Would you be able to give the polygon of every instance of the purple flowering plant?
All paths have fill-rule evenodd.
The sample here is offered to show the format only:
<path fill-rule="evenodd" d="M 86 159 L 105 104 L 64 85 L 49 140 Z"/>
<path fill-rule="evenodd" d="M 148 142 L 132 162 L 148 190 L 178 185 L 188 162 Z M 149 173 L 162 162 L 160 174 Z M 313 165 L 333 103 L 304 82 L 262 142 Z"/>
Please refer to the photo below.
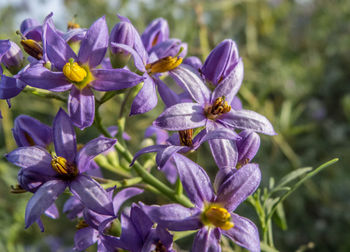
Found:
<path fill-rule="evenodd" d="M 15 119 L 12 131 L 17 148 L 4 155 L 8 163 L 19 167 L 18 184 L 11 187 L 11 193 L 32 193 L 25 210 L 25 229 L 36 223 L 44 232 L 43 214 L 55 219 L 59 218 L 60 204 L 56 204 L 56 199 L 62 194 L 71 196 L 63 206 L 63 211 L 70 220 L 77 223 L 74 240 L 74 250 L 83 251 L 97 243 L 97 251 L 177 251 L 181 249 L 178 241 L 194 234 L 193 242 L 185 248 L 194 251 L 221 251 L 225 240 L 251 251 L 275 251 L 272 229 L 272 216 L 280 224 L 285 222 L 283 210 L 283 201 L 304 182 L 338 159 L 331 160 L 315 169 L 301 168 L 286 175 L 276 184 L 272 177 L 268 188 L 258 189 L 265 169 L 252 161 L 260 147 L 260 134 L 271 136 L 278 134 L 266 116 L 244 108 L 237 95 L 244 79 L 243 58 L 239 57 L 238 48 L 233 40 L 227 39 L 218 44 L 210 53 L 202 65 L 200 58 L 190 55 L 187 59 L 187 44 L 176 38 L 170 38 L 169 24 L 162 18 L 155 19 L 148 25 L 141 35 L 127 17 L 118 16 L 120 20 L 109 33 L 105 17 L 98 18 L 88 29 L 82 28 L 76 23 L 69 21 L 67 33 L 55 28 L 52 12 L 42 23 L 32 19 L 25 19 L 20 26 L 21 46 L 9 40 L 0 40 L 0 60 L 1 64 L 0 99 L 8 101 L 24 91 L 30 95 L 59 100 L 61 107 L 49 126 L 27 115 L 20 115 Z M 145 139 L 129 139 L 126 111 L 131 106 L 130 115 L 152 116 L 147 112 L 158 106 L 165 110 L 151 119 L 153 123 L 145 127 Z M 106 115 L 99 108 L 112 99 L 120 101 L 119 114 Z M 207 141 L 209 146 L 212 160 L 216 165 L 215 171 L 207 169 L 199 152 L 205 149 Z M 247 218 L 246 214 L 239 211 L 239 205 L 249 203 L 257 214 L 257 224 Z M 93 125 L 100 135 L 84 144 L 80 138 Z M 113 116 L 115 124 L 107 128 L 102 122 L 103 116 Z M 138 144 L 133 156 L 130 146 L 136 140 Z M 158 197 L 142 197 L 147 193 Z M 156 135 L 156 145 L 150 138 Z M 158 104 L 158 93 L 163 102 Z M 156 170 L 164 171 L 165 177 Z"/>

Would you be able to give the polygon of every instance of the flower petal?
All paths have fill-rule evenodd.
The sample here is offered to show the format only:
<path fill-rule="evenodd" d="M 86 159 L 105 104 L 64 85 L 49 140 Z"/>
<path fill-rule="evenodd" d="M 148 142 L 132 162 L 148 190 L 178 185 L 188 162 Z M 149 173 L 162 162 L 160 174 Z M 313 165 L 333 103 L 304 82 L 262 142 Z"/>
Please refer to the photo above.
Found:
<path fill-rule="evenodd" d="M 215 162 L 220 169 L 231 168 L 231 169 L 235 168 L 238 160 L 238 154 L 237 147 L 235 142 L 231 140 L 221 139 L 213 139 L 208 141 Z"/>
<path fill-rule="evenodd" d="M 171 130 L 175 131 L 196 128 L 204 126 L 207 120 L 205 116 L 203 107 L 195 103 L 181 103 L 172 106 L 168 108 L 154 121 L 154 125 L 167 130 Z"/>
<path fill-rule="evenodd" d="M 113 199 L 113 206 L 115 215 L 117 215 L 119 211 L 122 204 L 127 200 L 139 194 L 143 193 L 144 190 L 137 188 L 130 187 L 122 190 L 116 194 L 116 195 Z"/>
<path fill-rule="evenodd" d="M 86 33 L 85 37 L 81 42 L 81 46 L 79 50 L 78 59 L 80 63 L 89 63 L 90 68 L 93 68 L 100 64 L 104 57 L 106 53 L 108 45 L 108 29 L 106 21 L 104 16 L 94 22 Z"/>
<path fill-rule="evenodd" d="M 131 219 L 131 218 L 122 213 L 121 216 L 121 224 L 122 232 L 120 238 L 121 244 L 120 248 L 131 251 L 139 251 L 142 247 L 142 239 Z"/>
<path fill-rule="evenodd" d="M 152 78 L 145 74 L 146 78 L 144 81 L 143 87 L 141 89 L 134 99 L 133 103 L 132 104 L 130 115 L 141 114 L 145 113 L 151 110 L 156 106 L 158 101 L 156 89 L 156 86 Z"/>
<path fill-rule="evenodd" d="M 60 108 L 60 109 L 55 118 L 53 122 L 53 132 L 54 142 L 56 154 L 58 156 L 64 157 L 68 162 L 74 163 L 76 155 L 77 150 L 76 141 L 76 136 L 73 125 L 69 117 L 64 110 Z"/>
<path fill-rule="evenodd" d="M 51 164 L 52 157 L 44 148 L 37 146 L 32 146 L 30 147 L 22 147 L 18 148 L 11 152 L 6 155 L 7 160 L 15 165 L 26 169 L 30 169 L 38 173 L 43 175 L 52 176 L 56 175 L 56 172 L 52 169 Z"/>
<path fill-rule="evenodd" d="M 1 75 L 0 86 L 0 99 L 9 99 L 14 97 L 18 95 L 23 89 L 22 87 L 17 87 L 17 79 L 12 77 L 4 76 L 6 75 Z"/>
<path fill-rule="evenodd" d="M 239 60 L 231 72 L 215 89 L 213 93 L 211 101 L 213 102 L 216 99 L 220 97 L 225 96 L 225 100 L 230 104 L 240 88 L 243 80 L 244 71 L 242 59 L 239 59 Z"/>
<path fill-rule="evenodd" d="M 99 183 L 87 176 L 80 174 L 72 181 L 69 185 L 71 191 L 76 197 L 80 199 L 83 204 L 88 208 L 100 214 L 109 215 L 113 215 L 113 207 L 112 203 L 108 197 L 107 192 L 101 187 Z"/>
<path fill-rule="evenodd" d="M 221 234 L 218 228 L 212 229 L 203 228 L 201 229 L 200 229 L 198 233 L 197 233 L 193 243 L 192 250 L 190 251 L 195 252 L 219 252 L 221 251 L 221 247 L 220 242 Z"/>
<path fill-rule="evenodd" d="M 173 70 L 169 72 L 169 73 L 181 87 L 185 89 L 191 96 L 194 100 L 200 104 L 205 105 L 210 102 L 210 98 L 211 94 L 210 90 L 207 87 L 200 76 L 198 75 L 197 71 L 190 66 L 188 65 L 180 65 L 180 66 Z"/>
<path fill-rule="evenodd" d="M 219 121 L 223 124 L 234 129 L 246 129 L 265 134 L 270 135 L 276 135 L 276 133 L 273 128 L 273 127 L 267 118 L 253 111 L 247 110 L 241 109 L 243 110 L 235 110 L 237 111 L 232 110 L 229 112 L 223 115 L 222 116 L 218 121 Z"/>
<path fill-rule="evenodd" d="M 70 117 L 74 125 L 82 130 L 87 127 L 91 126 L 94 120 L 95 108 L 95 101 L 93 92 L 87 87 L 81 90 L 73 87 L 70 93 L 68 101 L 68 109 Z"/>
<path fill-rule="evenodd" d="M 108 150 L 114 146 L 117 141 L 116 139 L 112 139 L 100 136 L 100 137 L 94 139 L 89 142 L 79 151 L 77 159 L 78 168 L 80 172 L 84 172 L 88 170 L 89 170 L 90 162 L 98 155 Z"/>
<path fill-rule="evenodd" d="M 111 45 L 112 48 L 119 48 L 124 50 L 125 51 L 129 53 L 133 56 L 135 67 L 139 70 L 143 72 L 147 72 L 146 71 L 145 67 L 146 63 L 138 53 L 137 51 L 136 51 L 131 47 L 127 45 L 112 42 Z"/>
<path fill-rule="evenodd" d="M 183 185 L 185 190 L 192 202 L 194 202 L 197 207 L 200 208 L 202 207 L 204 202 L 211 202 L 215 197 L 213 189 L 209 178 L 206 172 L 200 166 L 189 159 L 179 154 L 173 155 L 173 157 L 176 164 L 180 179 Z"/>
<path fill-rule="evenodd" d="M 158 152 L 167 147 L 167 145 L 154 145 L 152 146 L 148 146 L 142 149 L 135 154 L 133 159 L 131 163 L 130 164 L 131 167 L 135 162 L 136 159 L 141 155 L 146 153 L 157 152 Z"/>
<path fill-rule="evenodd" d="M 105 91 L 118 90 L 132 87 L 138 84 L 144 80 L 144 77 L 125 69 L 95 69 L 91 71 L 95 79 L 96 80 L 92 83 L 92 87 L 96 90 L 101 91 Z"/>
<path fill-rule="evenodd" d="M 53 72 L 44 67 L 42 62 L 31 64 L 24 72 L 20 74 L 19 79 L 29 85 L 37 88 L 44 89 L 55 92 L 61 92 L 71 89 L 72 85 L 67 79 L 62 72 Z"/>
<path fill-rule="evenodd" d="M 178 103 L 180 103 L 180 97 L 172 90 L 161 80 L 157 77 L 154 77 L 154 81 L 156 82 L 158 89 L 159 94 L 163 101 L 166 107 L 169 107 Z"/>
<path fill-rule="evenodd" d="M 231 174 L 220 186 L 218 191 L 217 196 L 216 202 L 221 204 L 230 212 L 235 210 L 238 206 L 241 203 L 258 188 L 261 178 L 261 173 L 259 168 L 257 164 L 247 164 L 241 168 L 236 172 Z"/>
<path fill-rule="evenodd" d="M 25 213 L 25 224 L 26 224 L 25 228 L 27 228 L 40 218 L 41 214 L 43 214 L 54 202 L 60 194 L 64 191 L 66 187 L 66 183 L 61 180 L 51 180 L 42 185 L 35 193 L 28 202 Z"/>
<path fill-rule="evenodd" d="M 79 199 L 73 196 L 66 201 L 63 207 L 63 211 L 67 216 L 70 220 L 72 220 L 74 219 L 82 216 L 82 213 L 84 209 L 84 206 Z"/>
<path fill-rule="evenodd" d="M 156 162 L 160 169 L 161 169 L 165 166 L 168 161 L 174 154 L 179 152 L 182 150 L 187 148 L 187 146 L 178 146 L 170 145 L 165 148 L 162 149 L 157 152 L 156 161 Z"/>
<path fill-rule="evenodd" d="M 180 231 L 195 230 L 201 228 L 202 224 L 200 220 L 200 211 L 195 208 L 187 208 L 178 204 L 170 204 L 166 205 L 159 206 L 153 205 L 151 206 L 143 205 L 143 209 L 147 215 L 152 221 L 156 222 L 161 226 L 170 230 L 176 231 Z"/>
<path fill-rule="evenodd" d="M 53 219 L 57 219 L 59 216 L 59 212 L 57 208 L 55 203 L 54 203 L 45 211 L 45 215 L 46 215 L 51 218 Z"/>
<path fill-rule="evenodd" d="M 44 52 L 46 52 L 48 58 L 58 70 L 62 70 L 64 65 L 68 62 L 70 58 L 76 59 L 77 58 L 75 54 L 71 48 L 66 42 L 63 37 L 58 34 L 54 26 L 50 15 L 45 21 L 43 28 L 43 44 Z"/>
<path fill-rule="evenodd" d="M 96 243 L 98 239 L 98 235 L 99 235 L 98 231 L 90 227 L 87 227 L 76 231 L 76 233 L 74 239 L 75 246 L 74 249 L 80 251 L 82 251 L 86 249 Z"/>
<path fill-rule="evenodd" d="M 233 213 L 231 213 L 231 217 L 234 224 L 234 227 L 228 230 L 224 231 L 223 232 L 224 235 L 231 239 L 240 246 L 241 246 L 247 249 L 252 252 L 260 252 L 260 242 L 258 230 L 254 223 L 250 221 L 250 220 Z"/>

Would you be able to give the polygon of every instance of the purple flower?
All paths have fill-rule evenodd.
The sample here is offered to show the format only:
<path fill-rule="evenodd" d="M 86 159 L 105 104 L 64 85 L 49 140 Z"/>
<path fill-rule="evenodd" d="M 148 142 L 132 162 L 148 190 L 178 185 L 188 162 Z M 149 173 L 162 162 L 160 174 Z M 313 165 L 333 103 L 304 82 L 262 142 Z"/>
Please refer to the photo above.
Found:
<path fill-rule="evenodd" d="M 255 156 L 260 146 L 260 138 L 258 134 L 252 131 L 248 130 L 243 130 L 243 131 L 239 133 L 240 139 L 236 141 L 238 152 L 238 161 L 237 168 L 239 168 L 250 162 Z"/>
<path fill-rule="evenodd" d="M 177 204 L 172 204 L 160 206 L 143 206 L 144 211 L 150 218 L 161 226 L 174 231 L 199 230 L 195 238 L 191 251 L 197 252 L 216 251 L 220 251 L 220 238 L 223 234 L 239 245 L 253 252 L 260 251 L 260 241 L 257 227 L 251 221 L 232 212 L 250 195 L 256 190 L 260 182 L 261 174 L 257 164 L 249 164 L 233 172 L 220 186 L 215 196 L 209 177 L 201 167 L 187 158 L 179 155 L 175 158 L 180 178 L 189 197 L 195 206 L 192 208 L 186 208 Z"/>
<path fill-rule="evenodd" d="M 153 228 L 153 223 L 149 217 L 145 213 L 142 208 L 135 204 L 133 204 L 130 211 L 130 216 L 122 212 L 121 219 L 121 225 L 122 229 L 120 238 L 118 240 L 118 247 L 130 251 L 134 252 L 139 251 L 160 251 L 175 252 L 172 248 L 173 240 L 173 236 L 164 228 L 158 225 L 156 228 Z"/>
<path fill-rule="evenodd" d="M 36 119 L 26 115 L 20 115 L 15 119 L 14 123 L 14 127 L 12 130 L 13 135 L 18 147 L 31 146 L 37 145 L 46 148 L 53 140 L 51 127 L 47 126 L 47 125 L 42 123 Z"/>
<path fill-rule="evenodd" d="M 34 87 L 45 89 L 56 92 L 71 90 L 68 101 L 68 110 L 73 123 L 81 129 L 91 126 L 94 120 L 95 104 L 94 95 L 91 88 L 100 91 L 107 91 L 124 89 L 134 86 L 142 81 L 143 77 L 124 69 L 102 69 L 96 68 L 102 61 L 105 55 L 108 44 L 108 28 L 104 17 L 100 18 L 92 24 L 81 43 L 78 55 L 76 55 L 70 47 L 60 35 L 55 28 L 51 19 L 49 14 L 43 26 L 43 46 L 49 60 L 57 71 L 50 71 L 40 62 L 33 64 L 22 74 L 21 79 L 30 85 Z"/>
<path fill-rule="evenodd" d="M 30 39 L 34 40 L 38 42 L 42 41 L 42 26 L 37 20 L 30 18 L 23 20 L 20 26 L 20 30 L 21 34 L 28 39 Z"/>
<path fill-rule="evenodd" d="M 198 57 L 194 56 L 189 56 L 191 57 L 186 57 L 183 61 L 183 63 L 189 65 L 195 69 L 198 70 L 202 67 L 202 63 L 200 59 Z"/>
<path fill-rule="evenodd" d="M 216 86 L 227 77 L 236 66 L 240 60 L 237 47 L 234 41 L 227 39 L 223 41 L 213 49 L 202 66 L 201 71 L 207 81 Z"/>
<path fill-rule="evenodd" d="M 72 123 L 67 114 L 61 108 L 55 118 L 53 125 L 53 138 L 56 154 L 53 156 L 43 148 L 39 146 L 20 147 L 5 156 L 8 161 L 20 167 L 25 171 L 40 180 L 47 181 L 39 186 L 32 197 L 29 201 L 26 208 L 25 219 L 26 228 L 39 219 L 42 213 L 53 204 L 59 195 L 68 187 L 70 190 L 85 206 L 98 213 L 105 214 L 111 214 L 113 209 L 112 202 L 108 199 L 106 191 L 95 181 L 88 176 L 84 175 L 83 172 L 87 171 L 94 157 L 110 148 L 115 144 L 116 140 L 102 137 L 97 138 L 89 142 L 77 153 L 76 137 Z"/>
<path fill-rule="evenodd" d="M 152 21 L 146 28 L 141 36 L 141 39 L 146 51 L 150 52 L 151 48 L 164 41 L 168 39 L 169 37 L 169 28 L 168 24 L 166 20 L 162 18 L 157 18 Z"/>
<path fill-rule="evenodd" d="M 208 132 L 205 130 L 203 130 L 199 133 L 192 139 L 193 135 L 193 129 L 188 130 L 180 131 L 174 134 L 168 139 L 166 144 L 155 145 L 144 148 L 136 153 L 130 165 L 131 167 L 136 159 L 141 155 L 147 153 L 153 152 L 157 152 L 156 159 L 157 166 L 161 169 L 170 163 L 168 162 L 172 157 L 180 155 L 180 153 L 184 155 L 191 153 L 198 149 L 203 142 L 208 141 L 214 139 L 225 139 L 236 140 L 240 137 L 237 134 L 230 130 L 223 128 Z M 172 183 L 176 179 L 176 175 L 174 178 L 174 172 L 169 170 L 169 166 L 166 174 L 170 172 L 171 176 L 167 176 Z"/>
<path fill-rule="evenodd" d="M 118 213 L 123 203 L 127 200 L 143 192 L 143 189 L 134 188 L 130 187 L 122 190 L 116 194 L 114 198 L 112 199 L 114 187 L 107 190 L 108 196 L 113 203 L 113 211 L 112 215 L 104 215 L 94 212 L 87 208 L 84 208 L 83 212 L 84 220 L 82 228 L 77 231 L 74 239 L 75 243 L 75 250 L 81 251 L 86 249 L 97 242 L 98 246 L 98 251 L 113 251 L 117 245 L 119 247 L 120 242 L 118 238 L 109 234 L 108 235 L 109 229 L 113 226 L 112 222 L 118 217 Z M 66 208 L 66 210 L 77 211 L 78 209 L 77 204 L 70 204 L 71 209 Z"/>
<path fill-rule="evenodd" d="M 232 102 L 241 84 L 243 77 L 243 63 L 240 59 L 228 77 L 224 80 L 211 92 L 203 82 L 201 78 L 192 67 L 185 65 L 180 66 L 169 73 L 174 77 L 174 78 L 191 96 L 195 103 L 191 102 L 176 104 L 168 108 L 155 120 L 154 125 L 167 130 L 178 131 L 197 128 L 205 126 L 207 131 L 211 131 L 215 129 L 225 127 L 233 130 L 238 129 L 245 129 L 269 135 L 276 134 L 270 122 L 263 116 L 255 112 L 247 110 L 233 110 L 229 104 Z M 208 140 L 213 154 L 215 153 L 214 158 L 217 164 L 220 168 L 235 167 L 237 160 L 237 148 L 234 142 L 223 139 Z"/>
<path fill-rule="evenodd" d="M 121 49 L 133 55 L 135 67 L 143 73 L 144 81 L 143 86 L 135 98 L 132 105 L 130 115 L 140 114 L 148 112 L 156 106 L 158 101 L 156 90 L 157 86 L 160 95 L 166 106 L 170 106 L 179 102 L 179 98 L 177 94 L 167 87 L 167 85 L 158 78 L 158 74 L 176 69 L 175 68 L 182 63 L 182 57 L 173 57 L 169 56 L 164 58 L 158 59 L 155 54 L 149 55 L 148 54 L 143 45 L 140 37 L 135 28 L 133 28 L 134 39 L 134 43 L 133 47 L 124 44 L 111 42 L 111 47 L 117 49 Z M 126 18 L 119 16 L 122 21 L 131 22 Z"/>
<path fill-rule="evenodd" d="M 0 62 L 5 65 L 8 70 L 13 74 L 17 74 L 22 67 L 23 65 L 23 54 L 19 46 L 15 43 L 9 40 L 0 40 Z"/>

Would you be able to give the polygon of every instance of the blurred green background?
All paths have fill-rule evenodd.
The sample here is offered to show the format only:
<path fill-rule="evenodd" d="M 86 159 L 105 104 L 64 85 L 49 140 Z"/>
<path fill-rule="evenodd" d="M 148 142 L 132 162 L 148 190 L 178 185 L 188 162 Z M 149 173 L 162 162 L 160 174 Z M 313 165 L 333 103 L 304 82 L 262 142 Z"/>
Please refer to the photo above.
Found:
<path fill-rule="evenodd" d="M 288 198 L 284 206 L 289 230 L 283 231 L 274 225 L 275 246 L 282 251 L 350 251 L 350 171 L 348 167 L 350 160 L 350 0 L 218 0 L 214 1 L 162 0 L 115 1 L 99 0 L 52 0 L 10 1 L 0 0 L 0 39 L 11 39 L 18 42 L 15 32 L 19 27 L 21 20 L 27 17 L 37 18 L 41 23 L 50 10 L 54 12 L 54 20 L 57 26 L 63 30 L 76 13 L 76 21 L 83 27 L 89 27 L 94 20 L 105 14 L 110 30 L 117 21 L 116 13 L 129 17 L 140 33 L 153 18 L 163 17 L 169 21 L 171 37 L 179 38 L 189 45 L 189 55 L 195 55 L 204 60 L 212 48 L 225 38 L 236 40 L 245 68 L 245 78 L 239 94 L 245 108 L 257 111 L 270 119 L 279 135 L 272 137 L 262 136 L 262 145 L 254 161 L 260 164 L 263 176 L 262 186 L 266 186 L 270 176 L 274 176 L 276 180 L 296 168 L 308 166 L 315 167 L 335 157 L 339 157 L 340 161 L 314 178 Z M 24 208 L 31 194 L 15 195 L 9 193 L 9 186 L 16 184 L 17 168 L 0 159 L 0 251 L 71 251 L 74 234 L 74 225 L 63 216 L 57 222 L 44 217 L 46 230 L 43 235 L 36 226 L 24 231 Z M 4 117 L 0 125 L 0 156 L 16 147 L 10 135 L 13 119 L 20 114 L 31 115 L 50 125 L 55 113 L 62 104 L 57 101 L 46 101 L 28 94 L 21 94 L 12 100 L 13 108 L 9 111 L 5 102 L 0 100 L 1 111 Z M 148 124 L 162 111 L 159 105 L 155 110 L 144 115 L 130 118 L 127 122 L 127 131 L 133 138 L 130 144 L 133 151 L 138 151 L 143 133 Z M 120 105 L 117 98 L 103 105 L 103 120 L 108 126 L 116 123 Z M 217 169 L 212 161 L 204 158 L 209 149 L 206 144 L 200 151 L 200 163 L 214 174 Z M 99 135 L 95 128 L 79 133 L 81 141 L 85 142 Z M 250 206 L 244 205 L 237 210 L 243 215 L 257 220 Z"/>

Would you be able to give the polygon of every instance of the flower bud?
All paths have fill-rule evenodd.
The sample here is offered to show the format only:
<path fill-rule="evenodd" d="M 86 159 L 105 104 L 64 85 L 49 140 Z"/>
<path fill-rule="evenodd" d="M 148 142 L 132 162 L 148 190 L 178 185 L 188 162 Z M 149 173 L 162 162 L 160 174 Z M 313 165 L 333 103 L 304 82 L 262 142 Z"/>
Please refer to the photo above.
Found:
<path fill-rule="evenodd" d="M 162 58 L 170 56 L 174 57 L 177 56 L 183 58 L 186 56 L 187 52 L 187 44 L 182 42 L 178 39 L 169 39 L 167 40 L 162 42 L 153 47 L 152 48 L 149 52 L 149 54 L 154 53 L 156 54 L 158 58 Z"/>
<path fill-rule="evenodd" d="M 38 145 L 43 147 L 47 147 L 52 141 L 52 130 L 50 127 L 31 117 L 26 115 L 20 115 L 15 119 L 14 123 L 14 127 L 12 130 L 13 135 L 18 147 L 31 146 Z"/>
<path fill-rule="evenodd" d="M 248 130 L 244 130 L 238 134 L 242 138 L 236 141 L 238 152 L 238 159 L 237 168 L 239 168 L 250 162 L 254 157 L 258 151 L 258 150 L 260 146 L 260 138 L 258 134 L 252 131 Z"/>
<path fill-rule="evenodd" d="M 229 75 L 236 65 L 239 59 L 238 49 L 234 41 L 227 39 L 223 41 L 213 49 L 207 58 L 201 70 L 202 73 L 206 79 L 216 86 L 224 79 Z"/>
<path fill-rule="evenodd" d="M 168 24 L 166 20 L 162 18 L 158 18 L 154 20 L 153 20 L 146 28 L 141 36 L 141 39 L 146 50 L 148 51 L 153 47 L 166 40 L 169 38 L 169 29 Z M 169 56 L 175 56 L 173 55 L 166 55 Z"/>
<path fill-rule="evenodd" d="M 4 64 L 9 71 L 14 75 L 18 73 L 22 67 L 23 65 L 23 55 L 21 50 L 19 46 L 15 43 L 9 40 L 0 40 L 0 62 Z"/>
<path fill-rule="evenodd" d="M 130 22 L 122 21 L 117 24 L 114 27 L 111 32 L 111 34 L 109 40 L 110 58 L 113 68 L 120 68 L 124 67 L 127 63 L 130 57 L 130 54 L 121 49 L 114 47 L 111 46 L 111 42 L 124 44 L 129 46 L 132 47 L 134 46 L 135 29 Z"/>

